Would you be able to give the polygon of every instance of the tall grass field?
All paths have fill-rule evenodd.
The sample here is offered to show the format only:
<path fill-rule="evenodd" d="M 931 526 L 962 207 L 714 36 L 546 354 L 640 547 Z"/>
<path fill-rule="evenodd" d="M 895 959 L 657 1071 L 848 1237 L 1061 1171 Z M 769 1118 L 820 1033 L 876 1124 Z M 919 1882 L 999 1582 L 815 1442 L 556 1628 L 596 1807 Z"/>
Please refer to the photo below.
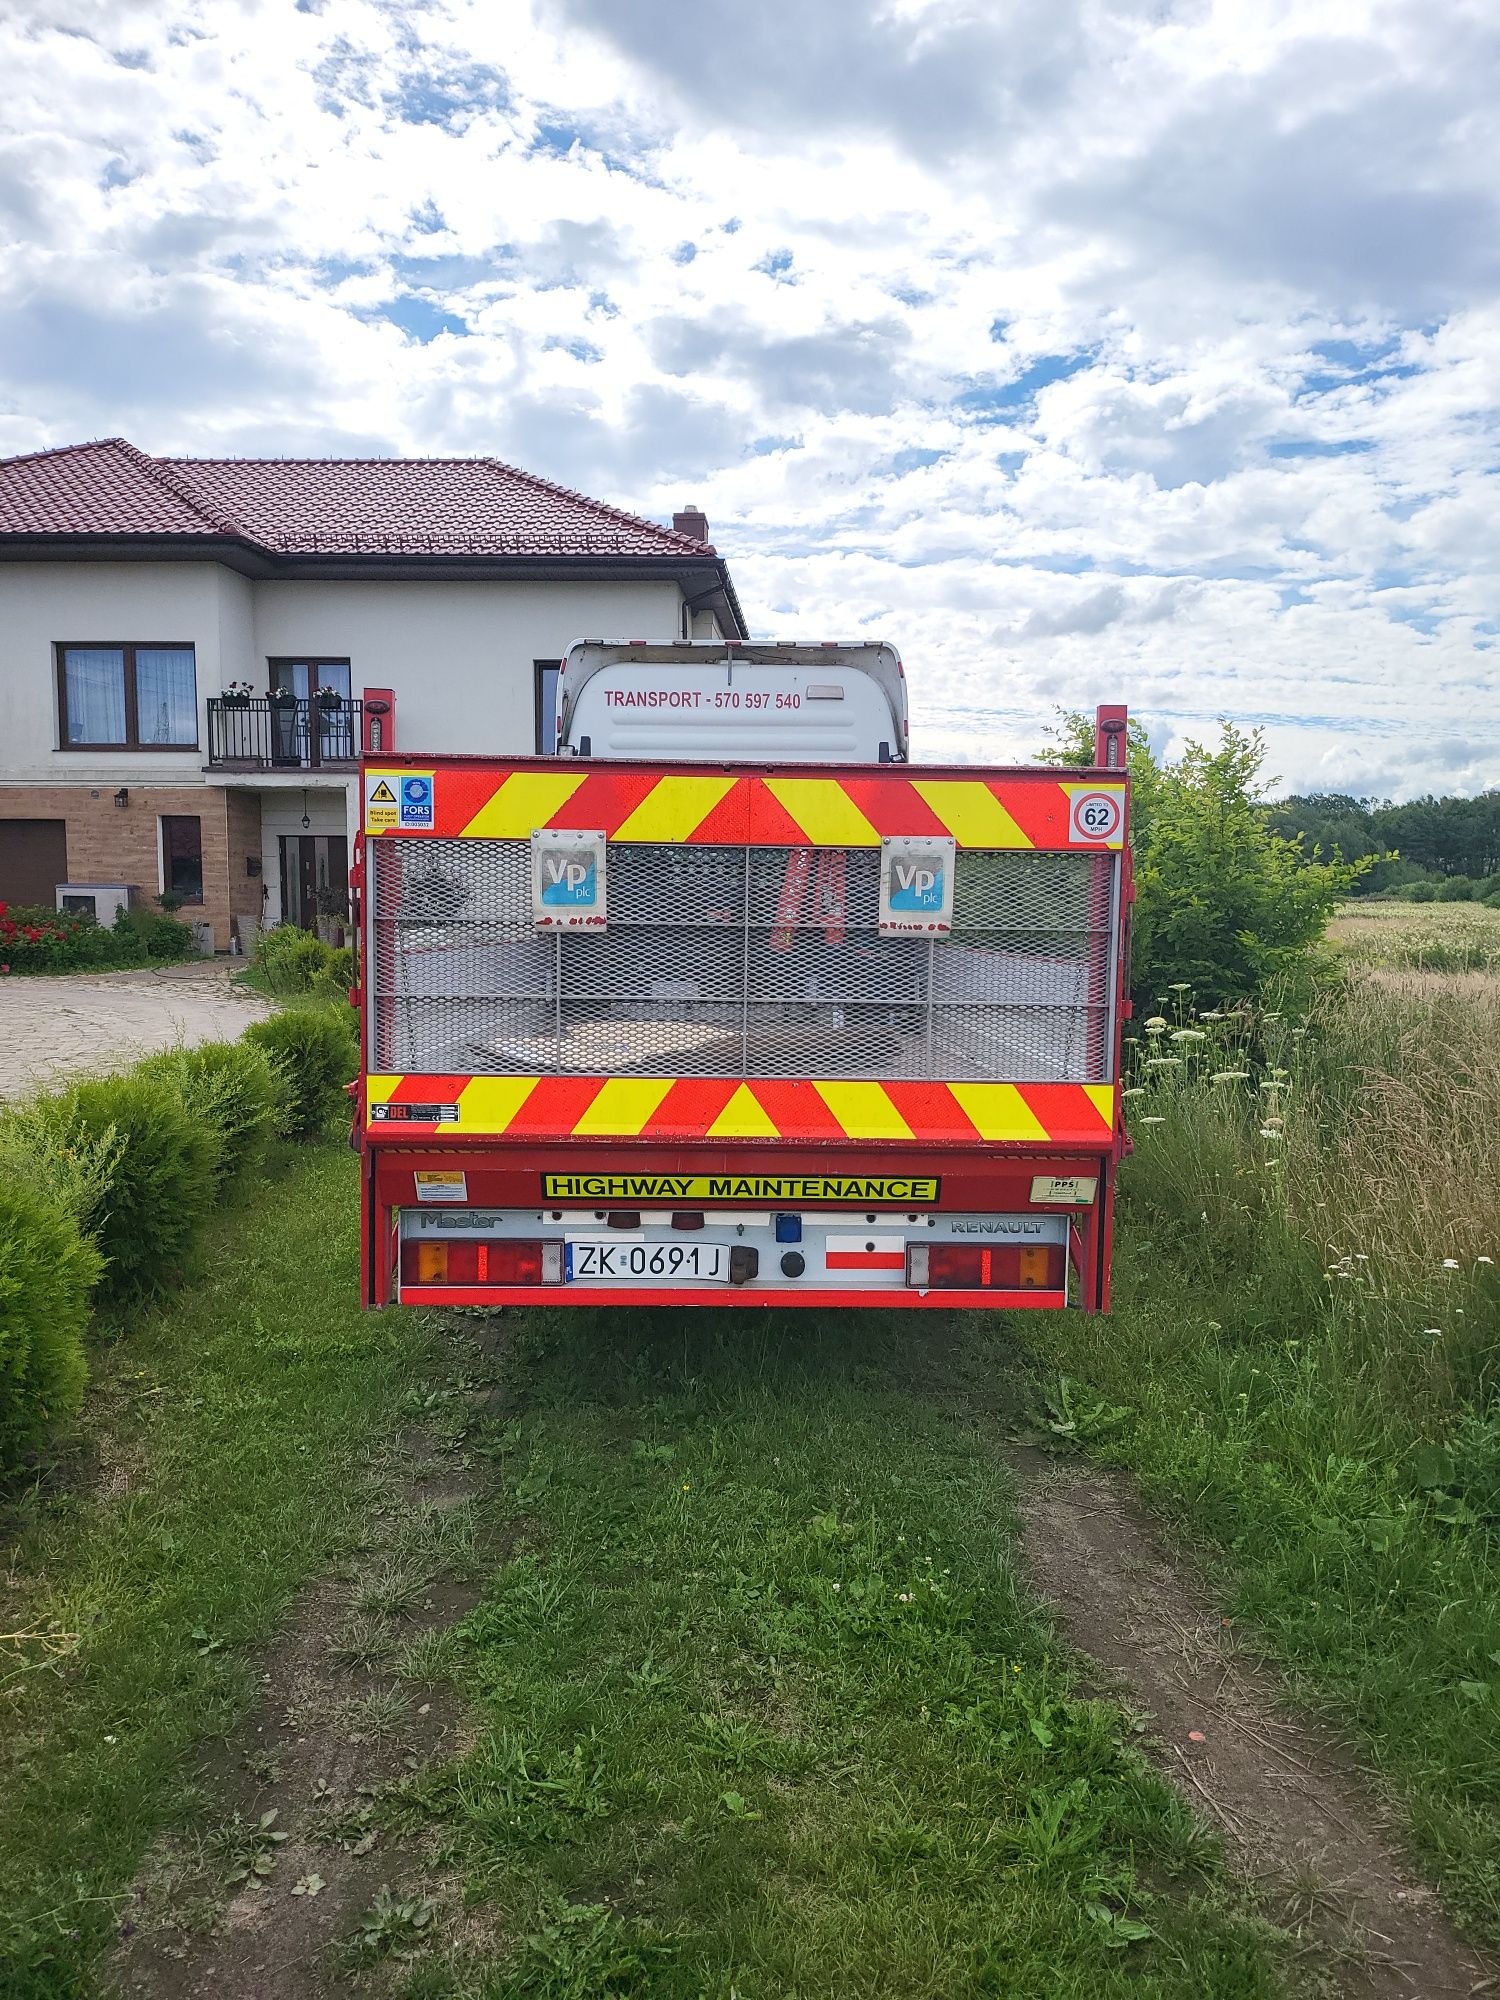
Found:
<path fill-rule="evenodd" d="M 1352 1724 L 1461 1915 L 1492 1940 L 1500 1936 L 1500 1275 L 1500 961 L 1500 914 L 1461 905 L 1436 909 L 1391 905 L 1340 916 L 1333 928 L 1336 976 L 1306 1003 L 1195 1011 L 1191 991 L 1171 989 L 1133 1026 L 1127 1088 L 1134 1152 L 1124 1175 L 1117 1310 L 1108 1320 L 1048 1319 L 1033 1342 L 1059 1372 L 1053 1388 L 1101 1452 L 1131 1464 L 1194 1534 L 1225 1549 L 1246 1626 L 1290 1665 L 1304 1695 Z"/>

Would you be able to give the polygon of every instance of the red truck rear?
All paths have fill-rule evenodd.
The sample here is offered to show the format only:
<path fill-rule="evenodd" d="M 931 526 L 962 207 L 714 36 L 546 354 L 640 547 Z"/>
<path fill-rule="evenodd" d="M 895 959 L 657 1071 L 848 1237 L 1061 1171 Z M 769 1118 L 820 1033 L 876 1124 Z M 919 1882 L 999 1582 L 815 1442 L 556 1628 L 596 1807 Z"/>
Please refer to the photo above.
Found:
<path fill-rule="evenodd" d="M 821 761 L 840 680 L 826 652 L 674 647 L 638 660 L 616 647 L 565 662 L 558 758 L 431 756 L 367 753 L 358 889 L 363 1056 L 360 1096 L 365 1303 L 1107 1308 L 1114 1181 L 1122 1147 L 1118 1081 L 1129 879 L 1124 710 L 1100 709 L 1094 765 L 1077 769 L 914 766 L 904 761 L 904 695 L 885 667 L 872 762 Z M 598 735 L 617 727 L 697 756 L 594 755 Z M 707 760 L 768 736 L 796 761 Z M 778 693 L 798 734 L 775 737 Z"/>

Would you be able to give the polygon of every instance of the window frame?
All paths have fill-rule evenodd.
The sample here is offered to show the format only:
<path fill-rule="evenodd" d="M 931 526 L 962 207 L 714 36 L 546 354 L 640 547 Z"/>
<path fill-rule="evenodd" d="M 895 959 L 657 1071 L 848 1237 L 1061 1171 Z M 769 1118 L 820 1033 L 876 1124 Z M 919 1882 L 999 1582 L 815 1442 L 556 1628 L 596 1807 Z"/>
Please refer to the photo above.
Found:
<path fill-rule="evenodd" d="M 197 753 L 200 749 L 199 691 L 195 642 L 162 640 L 127 642 L 116 640 L 54 641 L 54 659 L 57 708 L 57 751 L 72 753 Z M 123 663 L 125 721 L 125 741 L 100 743 L 68 741 L 67 654 L 73 650 L 121 652 Z M 139 738 L 136 656 L 140 651 L 186 652 L 192 656 L 194 692 L 193 704 L 194 734 L 191 743 L 143 743 Z"/>
<path fill-rule="evenodd" d="M 558 747 L 555 729 L 556 715 L 556 680 L 562 669 L 561 660 L 538 658 L 533 660 L 533 708 L 535 755 L 556 757 Z M 545 706 L 543 695 L 544 675 L 551 673 L 554 678 L 553 716 L 554 729 L 552 743 L 542 741 Z"/>
<path fill-rule="evenodd" d="M 286 654 L 266 657 L 268 691 L 276 679 L 276 669 L 303 666 L 309 671 L 309 700 L 314 699 L 314 691 L 321 668 L 341 668 L 347 671 L 350 684 L 350 694 L 343 698 L 351 704 L 355 698 L 353 691 L 352 657 L 321 654 Z"/>

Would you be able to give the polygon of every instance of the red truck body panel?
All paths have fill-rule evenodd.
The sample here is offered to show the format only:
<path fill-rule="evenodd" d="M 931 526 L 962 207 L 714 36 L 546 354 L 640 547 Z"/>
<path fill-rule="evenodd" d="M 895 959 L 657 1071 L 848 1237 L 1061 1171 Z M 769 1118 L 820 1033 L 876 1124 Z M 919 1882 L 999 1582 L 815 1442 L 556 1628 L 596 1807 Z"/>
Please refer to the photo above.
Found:
<path fill-rule="evenodd" d="M 362 767 L 365 832 L 355 871 L 363 1051 L 356 1124 L 363 1169 L 365 1303 L 927 1307 L 1108 1307 L 1114 1181 L 1124 1144 L 1118 1085 L 1130 886 L 1123 709 L 1100 714 L 1098 763 L 1086 768 L 642 766 L 571 759 L 419 757 L 384 747 Z M 610 914 L 584 943 L 547 935 L 520 882 L 537 834 L 573 832 L 608 843 Z M 875 926 L 869 888 L 893 836 L 951 842 L 957 888 L 951 938 L 896 942 Z M 628 1282 L 576 1281 L 574 1243 L 605 1243 L 596 1261 L 617 1268 L 616 1239 L 642 1268 Z M 718 1236 L 716 1282 L 651 1281 L 668 1248 L 675 1267 Z M 486 1280 L 491 1262 L 513 1273 L 545 1245 L 546 1281 Z M 938 1266 L 984 1272 L 984 1284 L 917 1279 Z M 1005 1282 L 1016 1257 L 1033 1259 L 1026 1284 Z M 673 897 L 698 909 L 674 929 Z"/>

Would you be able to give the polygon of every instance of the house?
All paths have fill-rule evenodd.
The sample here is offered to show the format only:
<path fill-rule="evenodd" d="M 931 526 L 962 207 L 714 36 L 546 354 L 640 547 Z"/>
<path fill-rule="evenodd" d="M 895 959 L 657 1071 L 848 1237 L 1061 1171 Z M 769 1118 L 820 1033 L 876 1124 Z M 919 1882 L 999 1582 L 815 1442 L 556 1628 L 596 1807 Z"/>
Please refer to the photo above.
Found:
<path fill-rule="evenodd" d="M 137 894 L 181 896 L 184 916 L 211 923 L 217 948 L 282 919 L 308 926 L 342 912 L 367 690 L 373 715 L 393 700 L 398 743 L 426 751 L 528 754 L 551 750 L 555 679 L 561 655 L 577 637 L 669 639 L 748 636 L 725 562 L 710 544 L 703 514 L 686 508 L 667 529 L 490 459 L 210 460 L 153 458 L 119 438 L 0 460 L 0 901 L 53 904 L 59 884 L 128 884 Z"/>

